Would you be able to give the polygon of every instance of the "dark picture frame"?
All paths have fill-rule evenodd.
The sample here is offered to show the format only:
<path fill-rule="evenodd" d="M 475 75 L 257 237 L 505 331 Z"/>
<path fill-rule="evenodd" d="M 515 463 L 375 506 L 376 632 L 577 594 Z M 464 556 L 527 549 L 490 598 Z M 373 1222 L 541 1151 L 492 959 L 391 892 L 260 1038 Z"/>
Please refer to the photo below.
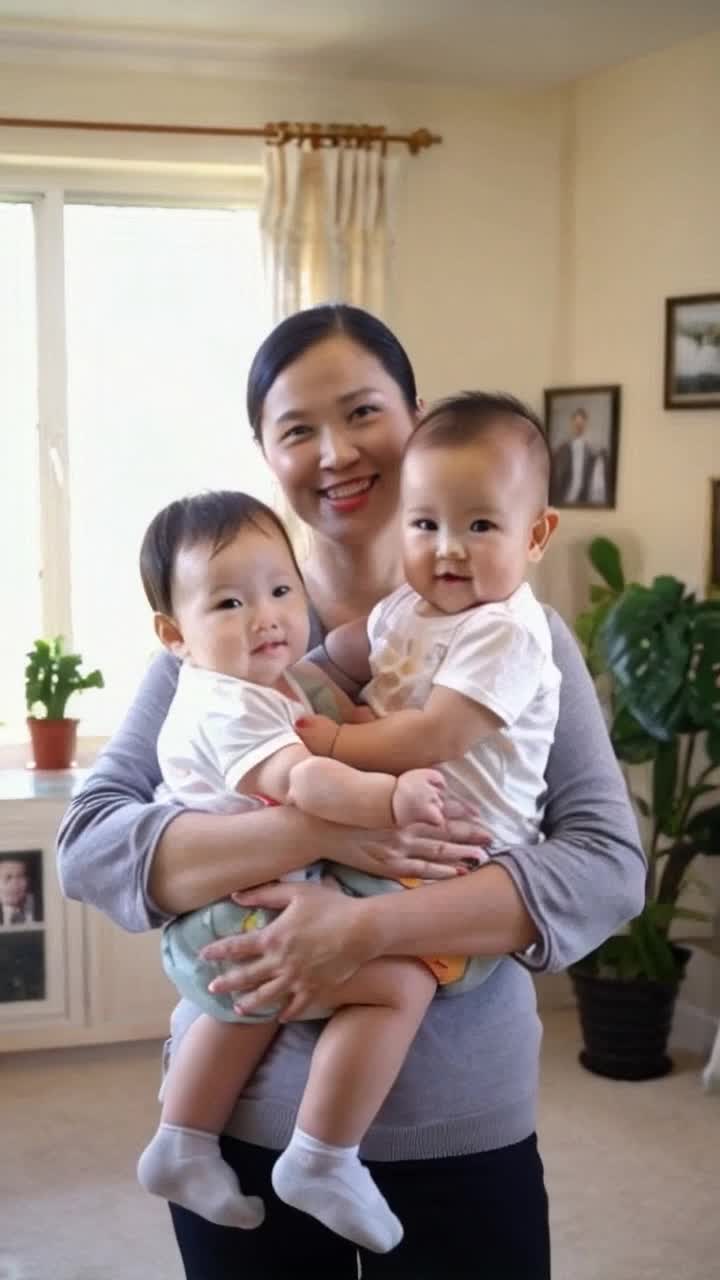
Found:
<path fill-rule="evenodd" d="M 669 410 L 680 409 L 710 409 L 720 407 L 720 292 L 666 298 L 664 396 L 664 407 Z"/>
<path fill-rule="evenodd" d="M 615 509 L 616 501 L 621 399 L 621 387 L 617 384 L 549 388 L 544 391 L 545 426 L 552 459 L 550 494 L 550 504 L 561 509 Z"/>

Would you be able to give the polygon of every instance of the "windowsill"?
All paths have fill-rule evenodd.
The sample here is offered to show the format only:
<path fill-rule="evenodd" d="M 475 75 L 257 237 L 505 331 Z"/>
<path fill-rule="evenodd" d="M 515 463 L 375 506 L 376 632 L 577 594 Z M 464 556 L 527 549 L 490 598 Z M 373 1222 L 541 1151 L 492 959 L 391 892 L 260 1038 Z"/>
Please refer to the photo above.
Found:
<path fill-rule="evenodd" d="M 31 776 L 35 771 L 31 764 L 32 754 L 29 740 L 17 742 L 3 742 L 0 738 L 0 775 L 6 771 L 25 771 Z M 109 739 L 105 737 L 79 737 L 77 743 L 76 757 L 73 770 L 57 771 L 58 776 L 89 769 L 94 763 L 102 749 Z M 44 772 L 43 777 L 53 776 Z"/>
<path fill-rule="evenodd" d="M 87 769 L 76 767 L 66 770 L 43 771 L 25 768 L 0 768 L 0 802 L 22 802 L 42 800 L 56 800 L 69 801 L 81 787 L 87 775 Z"/>

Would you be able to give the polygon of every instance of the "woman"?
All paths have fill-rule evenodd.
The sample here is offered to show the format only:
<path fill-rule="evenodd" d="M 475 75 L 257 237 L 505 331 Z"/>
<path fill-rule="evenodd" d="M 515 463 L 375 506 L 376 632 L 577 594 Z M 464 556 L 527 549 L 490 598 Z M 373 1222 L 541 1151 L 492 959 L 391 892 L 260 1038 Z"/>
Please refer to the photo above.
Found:
<path fill-rule="evenodd" d="M 509 850 L 469 875 L 457 878 L 452 869 L 483 840 L 473 820 L 453 820 L 443 842 L 429 831 L 369 834 L 323 824 L 283 807 L 230 818 L 171 810 L 151 802 L 159 775 L 155 745 L 177 679 L 173 660 L 164 654 L 154 662 L 129 713 L 65 818 L 59 844 L 60 871 L 67 894 L 98 906 L 127 928 L 142 929 L 325 855 L 386 873 L 432 875 L 439 883 L 423 891 L 357 901 L 329 895 L 322 888 L 285 884 L 252 890 L 252 900 L 288 908 L 266 931 L 227 943 L 224 955 L 245 960 L 240 974 L 228 974 L 227 986 L 246 991 L 245 1008 L 279 998 L 293 1016 L 373 955 L 442 952 L 507 956 L 484 985 L 461 999 L 435 999 L 391 1095 L 362 1149 L 378 1185 L 405 1225 L 405 1239 L 391 1254 L 362 1256 L 363 1278 L 404 1277 L 420 1280 L 479 1275 L 506 1280 L 546 1280 L 550 1273 L 546 1193 L 534 1134 L 540 1031 L 528 968 L 558 970 L 579 958 L 642 908 L 645 868 L 626 792 L 584 664 L 566 627 L 551 614 L 555 660 L 563 675 L 559 724 L 547 774 L 546 843 Z M 296 515 L 312 530 L 313 548 L 304 573 L 316 616 L 315 641 L 330 627 L 367 611 L 401 581 L 397 534 L 399 461 L 418 407 L 413 371 L 399 342 L 380 321 L 355 308 L 327 306 L 300 313 L 279 325 L 258 351 L 249 377 L 248 410 L 255 434 Z M 174 1226 L 189 1280 L 229 1280 L 308 1275 L 355 1280 L 355 1248 L 275 1199 L 268 1179 L 276 1151 L 288 1140 L 315 1033 L 312 1024 L 293 1022 L 282 1031 L 238 1105 L 222 1148 L 228 1161 L 242 1171 L 243 1188 L 266 1199 L 267 1220 L 258 1231 L 229 1231 L 174 1208 Z M 180 1037 L 192 1014 L 181 1005 L 173 1016 L 173 1039 Z"/>

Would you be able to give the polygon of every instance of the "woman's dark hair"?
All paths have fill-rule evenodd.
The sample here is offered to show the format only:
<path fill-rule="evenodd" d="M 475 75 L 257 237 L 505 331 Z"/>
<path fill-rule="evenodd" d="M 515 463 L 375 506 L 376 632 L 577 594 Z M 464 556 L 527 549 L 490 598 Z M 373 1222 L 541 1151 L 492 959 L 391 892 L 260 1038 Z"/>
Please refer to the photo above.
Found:
<path fill-rule="evenodd" d="M 378 318 L 365 310 L 345 304 L 324 304 L 295 313 L 281 322 L 266 338 L 255 355 L 248 377 L 246 402 L 248 418 L 257 441 L 261 444 L 261 419 L 266 396 L 280 373 L 314 345 L 337 334 L 343 334 L 374 356 L 399 387 L 411 412 L 416 411 L 417 395 L 414 372 L 406 352 L 394 333 Z"/>
<path fill-rule="evenodd" d="M 179 549 L 203 543 L 211 544 L 216 554 L 244 528 L 251 526 L 261 530 L 263 521 L 272 523 L 284 539 L 298 576 L 302 578 L 287 531 L 277 515 L 265 504 L 245 493 L 232 491 L 209 491 L 174 501 L 159 512 L 152 520 L 143 538 L 140 554 L 140 572 L 145 593 L 153 610 L 172 616 L 172 576 Z"/>

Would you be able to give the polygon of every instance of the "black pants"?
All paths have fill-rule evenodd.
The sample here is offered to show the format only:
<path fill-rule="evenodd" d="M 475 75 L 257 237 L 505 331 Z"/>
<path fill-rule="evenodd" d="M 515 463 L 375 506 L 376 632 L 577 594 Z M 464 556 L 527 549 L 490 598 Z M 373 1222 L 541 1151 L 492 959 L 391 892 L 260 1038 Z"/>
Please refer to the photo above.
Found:
<path fill-rule="evenodd" d="M 381 1255 L 361 1251 L 363 1280 L 550 1280 L 550 1259 L 547 1202 L 542 1165 L 535 1136 L 501 1150 L 459 1157 L 368 1164 L 374 1179 L 403 1224 L 405 1233 L 402 1243 L 389 1254 Z M 356 1248 L 308 1216 L 279 1202 L 271 1187 L 270 1172 L 278 1153 L 227 1138 L 223 1139 L 223 1156 L 237 1170 L 244 1192 L 263 1196 L 267 1217 L 260 1229 L 245 1231 L 216 1226 L 172 1204 L 173 1223 L 188 1280 L 348 1280 L 357 1280 Z"/>

